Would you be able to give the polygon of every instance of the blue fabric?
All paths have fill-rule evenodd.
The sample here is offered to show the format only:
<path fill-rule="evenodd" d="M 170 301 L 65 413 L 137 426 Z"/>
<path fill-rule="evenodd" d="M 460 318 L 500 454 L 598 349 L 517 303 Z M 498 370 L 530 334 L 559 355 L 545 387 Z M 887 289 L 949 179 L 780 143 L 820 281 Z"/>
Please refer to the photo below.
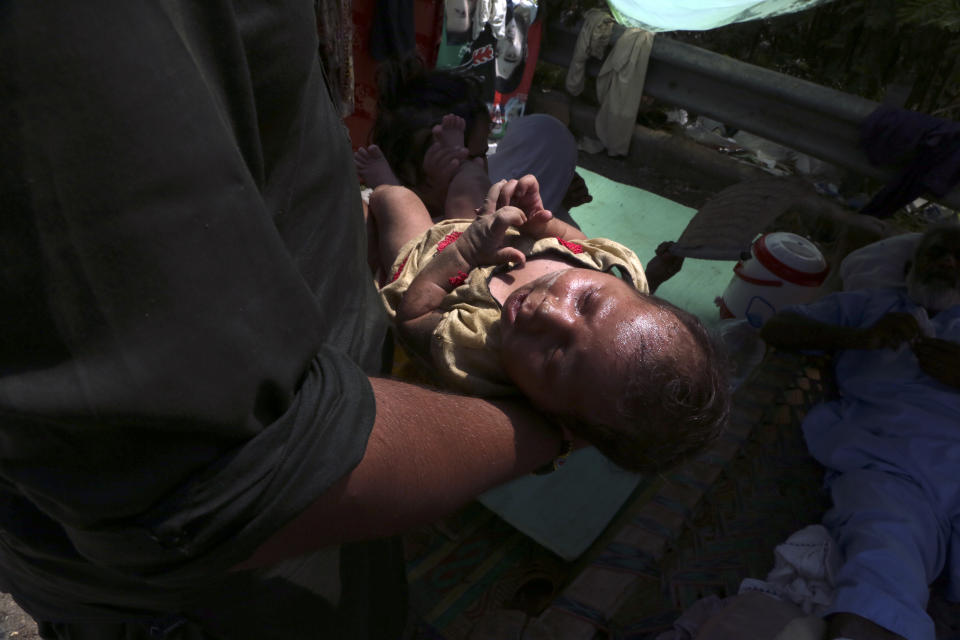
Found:
<path fill-rule="evenodd" d="M 951 521 L 960 516 L 960 392 L 924 374 L 908 344 L 896 350 L 846 350 L 836 354 L 835 367 L 840 399 L 813 407 L 802 425 L 811 454 L 830 470 L 826 481 L 835 505 L 823 521 L 837 539 L 844 557 L 833 610 L 860 614 L 912 640 L 933 639 L 933 624 L 925 613 L 928 585 L 948 566 L 951 580 L 960 574 L 960 558 Z M 870 327 L 888 312 L 913 313 L 925 335 L 960 342 L 960 305 L 930 317 L 900 289 L 873 289 L 833 294 L 814 304 L 786 309 L 823 322 L 850 327 Z"/>
<path fill-rule="evenodd" d="M 896 210 L 928 192 L 936 196 L 943 196 L 960 181 L 960 124 L 909 110 L 881 106 L 861 122 L 861 144 L 871 163 L 877 165 L 897 164 L 909 159 L 905 166 L 860 212 L 880 218 L 891 216 Z"/>

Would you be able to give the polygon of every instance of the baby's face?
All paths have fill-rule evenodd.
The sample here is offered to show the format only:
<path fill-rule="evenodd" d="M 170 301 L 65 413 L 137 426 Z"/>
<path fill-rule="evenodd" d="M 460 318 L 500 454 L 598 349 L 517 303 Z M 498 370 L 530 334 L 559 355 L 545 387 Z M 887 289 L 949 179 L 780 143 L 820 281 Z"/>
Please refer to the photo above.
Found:
<path fill-rule="evenodd" d="M 588 416 L 602 410 L 609 399 L 618 397 L 623 383 L 623 363 L 641 355 L 644 346 L 642 338 L 654 320 L 651 305 L 636 293 L 629 284 L 613 275 L 583 268 L 570 268 L 546 275 L 516 290 L 505 300 L 501 316 L 502 351 L 501 358 L 504 368 L 514 382 L 534 404 L 548 411 Z"/>

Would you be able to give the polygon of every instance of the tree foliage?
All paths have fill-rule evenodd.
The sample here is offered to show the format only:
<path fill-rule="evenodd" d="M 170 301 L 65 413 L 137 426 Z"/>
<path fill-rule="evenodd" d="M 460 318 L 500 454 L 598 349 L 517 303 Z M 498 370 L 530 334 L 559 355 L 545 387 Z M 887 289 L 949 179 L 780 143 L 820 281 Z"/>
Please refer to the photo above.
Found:
<path fill-rule="evenodd" d="M 763 21 L 733 25 L 708 32 L 675 33 L 673 36 L 746 61 L 879 101 L 886 99 L 901 103 L 905 107 L 960 121 L 960 0 L 838 0 L 804 13 Z"/>

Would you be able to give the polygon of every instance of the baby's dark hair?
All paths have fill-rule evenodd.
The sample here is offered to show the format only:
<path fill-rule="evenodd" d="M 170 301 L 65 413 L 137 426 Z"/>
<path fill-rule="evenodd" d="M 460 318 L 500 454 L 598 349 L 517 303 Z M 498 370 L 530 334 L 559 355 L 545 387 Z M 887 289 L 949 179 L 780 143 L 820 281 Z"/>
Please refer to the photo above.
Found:
<path fill-rule="evenodd" d="M 410 57 L 402 60 L 387 62 L 378 69 L 378 91 L 377 116 L 370 135 L 370 141 L 379 147 L 396 175 L 405 186 L 413 188 L 424 180 L 423 159 L 432 141 L 431 130 L 447 114 L 458 115 L 466 121 L 466 131 L 471 131 L 477 119 L 489 117 L 488 109 L 482 95 L 481 79 L 464 72 L 452 69 L 427 69 L 419 58 Z"/>
<path fill-rule="evenodd" d="M 580 416 L 571 423 L 567 418 L 560 418 L 574 433 L 588 441 L 613 462 L 624 469 L 646 473 L 656 473 L 689 458 L 718 437 L 726 426 L 730 410 L 730 391 L 726 358 L 706 329 L 696 316 L 654 296 L 636 292 L 673 322 L 658 323 L 667 336 L 644 336 L 643 345 L 632 354 L 626 368 L 625 392 L 616 402 L 614 419 L 602 422 Z"/>

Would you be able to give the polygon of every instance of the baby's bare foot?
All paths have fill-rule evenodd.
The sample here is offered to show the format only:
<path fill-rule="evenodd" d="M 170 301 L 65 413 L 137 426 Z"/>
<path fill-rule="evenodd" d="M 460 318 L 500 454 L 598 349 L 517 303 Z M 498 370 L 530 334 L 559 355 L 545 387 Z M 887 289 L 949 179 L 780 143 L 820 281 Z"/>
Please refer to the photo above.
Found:
<path fill-rule="evenodd" d="M 443 118 L 440 124 L 433 126 L 432 131 L 435 141 L 446 147 L 458 149 L 465 147 L 465 139 L 466 123 L 465 119 L 454 114 L 447 114 Z"/>
<path fill-rule="evenodd" d="M 371 188 L 375 188 L 382 185 L 397 185 L 401 184 L 381 151 L 377 145 L 371 145 L 367 147 L 361 147 L 354 153 L 355 167 L 362 183 Z"/>
<path fill-rule="evenodd" d="M 427 183 L 432 187 L 439 190 L 445 191 L 465 160 L 468 152 L 464 147 L 456 148 L 448 147 L 439 142 L 434 142 L 428 149 L 424 156 L 423 168 Z"/>

